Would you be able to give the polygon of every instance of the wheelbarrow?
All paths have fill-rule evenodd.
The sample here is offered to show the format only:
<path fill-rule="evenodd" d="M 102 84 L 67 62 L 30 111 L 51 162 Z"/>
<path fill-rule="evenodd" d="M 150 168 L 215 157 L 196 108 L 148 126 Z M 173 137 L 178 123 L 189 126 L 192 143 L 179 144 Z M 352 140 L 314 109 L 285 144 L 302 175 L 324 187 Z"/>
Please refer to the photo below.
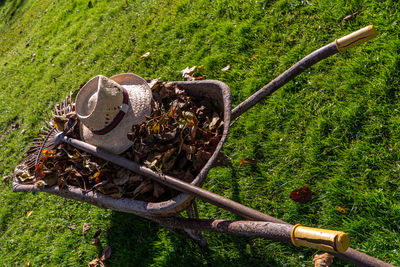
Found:
<path fill-rule="evenodd" d="M 229 87 L 222 82 L 213 80 L 171 82 L 189 95 L 214 99 L 222 110 L 224 126 L 221 138 L 213 154 L 195 178 L 190 184 L 176 178 L 153 171 L 149 169 L 118 155 L 112 154 L 97 147 L 64 135 L 50 124 L 45 142 L 40 149 L 64 142 L 99 157 L 182 192 L 170 200 L 154 203 L 123 198 L 119 199 L 112 198 L 95 191 L 88 192 L 76 187 L 66 186 L 62 189 L 57 186 L 41 188 L 34 185 L 26 185 L 21 183 L 14 176 L 12 188 L 14 192 L 24 192 L 39 191 L 54 194 L 62 197 L 90 203 L 99 207 L 138 215 L 156 222 L 173 230 L 180 229 L 203 245 L 204 241 L 198 231 L 205 231 L 218 232 L 264 238 L 292 243 L 296 246 L 304 246 L 326 251 L 351 263 L 361 266 L 391 266 L 391 265 L 350 248 L 348 235 L 343 232 L 293 225 L 212 193 L 201 188 L 206 178 L 208 172 L 214 165 L 226 139 L 231 121 L 237 118 L 261 100 L 268 96 L 308 68 L 318 62 L 330 56 L 362 43 L 377 36 L 373 26 L 369 26 L 333 42 L 309 54 L 236 107 L 231 111 L 231 95 Z M 231 221 L 198 219 L 194 198 L 203 200 L 232 212 L 250 221 Z M 65 101 L 63 105 L 58 106 L 57 112 L 61 115 L 66 113 L 67 105 Z M 122 84 L 124 73 L 110 78 Z M 190 218 L 183 218 L 176 215 L 187 209 Z"/>

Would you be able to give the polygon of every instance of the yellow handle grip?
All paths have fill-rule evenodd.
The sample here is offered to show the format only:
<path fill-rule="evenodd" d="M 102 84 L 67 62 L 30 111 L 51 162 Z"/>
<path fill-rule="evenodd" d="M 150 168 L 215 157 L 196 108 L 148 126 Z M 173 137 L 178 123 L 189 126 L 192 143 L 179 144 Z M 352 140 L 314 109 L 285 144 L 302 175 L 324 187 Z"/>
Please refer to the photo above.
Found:
<path fill-rule="evenodd" d="M 291 239 L 292 243 L 296 246 L 303 246 L 325 251 L 337 253 L 342 253 L 346 251 L 349 246 L 350 241 L 346 233 L 339 231 L 330 230 L 315 228 L 301 226 L 300 224 L 296 224 L 293 228 L 291 234 Z"/>
<path fill-rule="evenodd" d="M 356 46 L 369 40 L 374 38 L 378 35 L 377 34 L 376 30 L 373 25 L 370 25 L 350 34 L 343 37 L 339 39 L 336 39 L 335 43 L 337 48 L 339 52 L 343 52 L 348 49 L 352 47 Z"/>

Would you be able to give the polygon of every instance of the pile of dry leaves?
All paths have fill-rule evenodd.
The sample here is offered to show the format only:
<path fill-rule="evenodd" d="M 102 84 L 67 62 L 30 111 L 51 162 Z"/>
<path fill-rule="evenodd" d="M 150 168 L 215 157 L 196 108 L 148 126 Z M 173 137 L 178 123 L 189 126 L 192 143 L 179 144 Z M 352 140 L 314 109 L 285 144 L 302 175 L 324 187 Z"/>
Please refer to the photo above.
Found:
<path fill-rule="evenodd" d="M 152 114 L 143 124 L 132 126 L 132 132 L 127 136 L 133 141 L 133 145 L 123 156 L 151 169 L 170 175 L 188 182 L 192 181 L 212 155 L 221 137 L 223 126 L 223 121 L 218 107 L 211 99 L 192 97 L 170 83 L 165 83 L 154 80 L 149 83 L 153 91 Z M 66 184 L 79 187 L 86 191 L 95 190 L 115 198 L 125 197 L 127 198 L 153 202 L 167 200 L 178 193 L 172 190 L 141 176 L 108 162 L 81 151 L 69 145 L 63 143 L 51 150 L 42 150 L 41 160 L 33 167 L 28 169 L 21 165 L 17 166 L 14 174 L 25 184 L 35 184 L 42 187 L 57 185 L 62 189 Z M 79 124 L 72 108 L 72 112 L 62 116 L 53 115 L 53 123 L 60 130 L 72 137 L 79 139 Z"/>

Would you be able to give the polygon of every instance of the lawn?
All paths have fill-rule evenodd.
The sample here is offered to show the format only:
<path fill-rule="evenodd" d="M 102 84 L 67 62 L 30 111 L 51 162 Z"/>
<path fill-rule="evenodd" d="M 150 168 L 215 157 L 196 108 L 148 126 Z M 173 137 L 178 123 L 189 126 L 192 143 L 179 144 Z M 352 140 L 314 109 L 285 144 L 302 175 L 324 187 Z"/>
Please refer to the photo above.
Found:
<path fill-rule="evenodd" d="M 205 66 L 201 74 L 207 78 L 223 81 L 231 88 L 234 107 L 311 51 L 367 25 L 375 25 L 379 36 L 367 43 L 327 59 L 308 70 L 247 112 L 232 126 L 223 150 L 230 159 L 230 166 L 213 168 L 203 188 L 290 223 L 345 231 L 349 234 L 353 248 L 395 265 L 400 265 L 400 110 L 399 106 L 400 64 L 400 4 L 396 1 L 293 0 L 237 1 L 175 0 L 64 1 L 54 0 L 0 0 L 0 177 L 9 175 L 24 156 L 24 149 L 50 115 L 53 106 L 96 74 L 111 75 L 131 71 L 147 79 L 183 80 L 179 71 L 188 66 Z M 101 254 L 102 247 L 109 246 L 113 249 L 106 266 L 311 266 L 310 261 L 318 251 L 266 240 L 205 233 L 210 247 L 208 251 L 203 251 L 193 243 L 151 222 L 136 216 L 108 210 L 43 193 L 12 193 L 11 184 L 0 182 L 0 264 L 6 266 L 86 266 L 88 262 Z M 237 219 L 239 217 L 198 200 L 200 218 Z M 311 201 L 303 204 L 292 201 L 289 197 L 290 191 L 307 185 L 314 192 Z M 99 227 L 103 230 L 100 236 L 101 247 L 91 245 L 93 235 Z M 245 158 L 257 159 L 257 164 L 239 164 Z M 92 227 L 84 237 L 81 228 L 85 222 Z M 345 262 L 335 258 L 335 266 L 346 266 Z M 229 63 L 230 70 L 221 71 Z M 140 57 L 150 51 L 149 57 Z"/>

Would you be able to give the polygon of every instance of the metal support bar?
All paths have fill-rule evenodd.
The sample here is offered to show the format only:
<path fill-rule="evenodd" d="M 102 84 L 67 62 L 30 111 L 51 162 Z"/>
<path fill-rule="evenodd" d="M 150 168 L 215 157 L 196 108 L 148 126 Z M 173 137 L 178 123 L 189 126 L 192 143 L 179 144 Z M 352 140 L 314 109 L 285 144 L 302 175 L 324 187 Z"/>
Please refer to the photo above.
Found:
<path fill-rule="evenodd" d="M 167 225 L 174 228 L 183 229 L 193 229 L 199 231 L 205 231 L 239 235 L 250 237 L 257 237 L 286 242 L 291 242 L 291 233 L 294 226 L 287 224 L 281 224 L 269 222 L 251 221 L 231 221 L 221 220 L 181 218 L 175 217 L 152 217 L 151 219 L 163 225 Z"/>

